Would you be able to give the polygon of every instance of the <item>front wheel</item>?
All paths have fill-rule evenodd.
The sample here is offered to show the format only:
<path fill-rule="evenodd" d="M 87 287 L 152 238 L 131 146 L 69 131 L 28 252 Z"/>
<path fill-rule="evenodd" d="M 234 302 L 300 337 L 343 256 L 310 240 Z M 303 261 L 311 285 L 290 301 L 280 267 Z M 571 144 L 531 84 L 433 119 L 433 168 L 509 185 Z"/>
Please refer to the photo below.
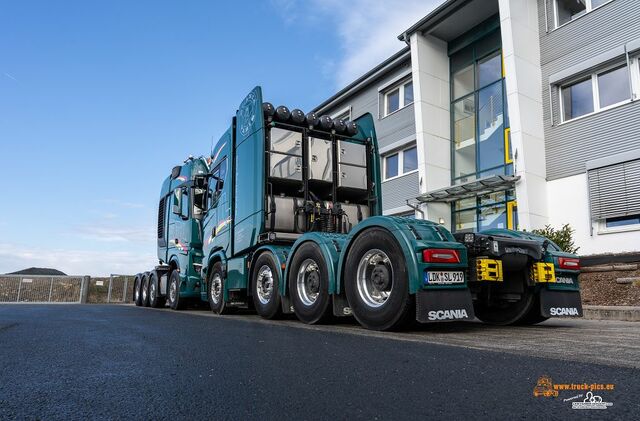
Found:
<path fill-rule="evenodd" d="M 222 315 L 231 313 L 231 311 L 235 309 L 228 307 L 224 300 L 224 277 L 221 262 L 216 262 L 208 275 L 207 287 L 209 304 L 211 309 L 214 313 Z"/>
<path fill-rule="evenodd" d="M 415 310 L 414 297 L 409 294 L 409 282 L 404 255 L 394 236 L 386 230 L 379 228 L 370 228 L 358 235 L 349 249 L 345 264 L 344 279 L 347 299 L 355 317 L 361 325 L 368 329 L 379 330 L 391 330 L 400 328 L 415 317 Z"/>
<path fill-rule="evenodd" d="M 264 252 L 258 257 L 254 265 L 251 282 L 251 288 L 254 306 L 258 314 L 264 318 L 269 319 L 278 318 L 281 314 L 281 302 L 278 290 L 279 286 L 279 277 L 278 266 L 272 254 L 268 252 Z"/>
<path fill-rule="evenodd" d="M 170 307 L 175 310 L 181 310 L 185 308 L 185 299 L 180 296 L 180 278 L 178 270 L 172 270 L 169 281 L 169 295 L 168 293 L 169 303 Z"/>
<path fill-rule="evenodd" d="M 289 291 L 296 316 L 304 323 L 313 324 L 326 322 L 331 316 L 328 275 L 328 271 L 325 261 L 317 244 L 312 242 L 308 242 L 301 245 L 295 254 L 290 265 L 288 281 Z"/>

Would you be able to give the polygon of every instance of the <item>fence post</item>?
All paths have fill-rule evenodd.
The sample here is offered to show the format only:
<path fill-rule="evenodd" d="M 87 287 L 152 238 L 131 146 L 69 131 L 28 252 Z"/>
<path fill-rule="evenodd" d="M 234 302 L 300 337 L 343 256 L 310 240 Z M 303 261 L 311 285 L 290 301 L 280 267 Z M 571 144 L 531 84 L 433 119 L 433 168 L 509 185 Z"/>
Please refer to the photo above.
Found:
<path fill-rule="evenodd" d="M 108 295 L 107 299 L 107 303 L 110 303 L 111 298 L 112 286 L 113 275 L 110 275 L 109 280 Z"/>
<path fill-rule="evenodd" d="M 86 304 L 88 300 L 89 285 L 90 281 L 90 276 L 83 276 L 82 279 L 81 284 L 80 299 L 80 303 L 82 304 Z"/>
<path fill-rule="evenodd" d="M 48 302 L 51 302 L 52 296 L 53 285 L 54 281 L 54 277 L 51 277 L 51 281 L 49 297 Z"/>
<path fill-rule="evenodd" d="M 125 276 L 124 278 L 124 282 L 123 299 L 123 303 L 127 303 L 128 282 L 128 276 Z"/>
<path fill-rule="evenodd" d="M 20 298 L 21 290 L 22 281 L 22 277 L 20 277 L 19 286 L 17 297 L 17 298 L 16 302 L 19 302 Z"/>

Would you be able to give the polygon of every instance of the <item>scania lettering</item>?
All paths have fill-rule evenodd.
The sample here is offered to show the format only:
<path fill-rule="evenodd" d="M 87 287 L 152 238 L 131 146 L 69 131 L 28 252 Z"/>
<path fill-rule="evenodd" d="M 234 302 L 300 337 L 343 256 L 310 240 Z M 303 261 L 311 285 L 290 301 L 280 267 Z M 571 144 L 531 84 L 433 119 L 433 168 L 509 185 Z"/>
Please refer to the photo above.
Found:
<path fill-rule="evenodd" d="M 465 309 L 458 309 L 456 310 L 449 310 L 429 311 L 428 316 L 429 320 L 433 321 L 438 320 L 451 320 L 462 319 L 460 320 L 468 319 L 468 315 Z"/>

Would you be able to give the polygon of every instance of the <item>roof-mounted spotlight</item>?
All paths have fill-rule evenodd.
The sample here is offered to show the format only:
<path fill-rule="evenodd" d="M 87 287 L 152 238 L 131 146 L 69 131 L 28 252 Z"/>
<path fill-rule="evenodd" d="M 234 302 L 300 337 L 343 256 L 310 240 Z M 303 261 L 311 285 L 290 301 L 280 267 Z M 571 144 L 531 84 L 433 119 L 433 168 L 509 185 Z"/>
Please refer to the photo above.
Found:
<path fill-rule="evenodd" d="M 275 109 L 273 105 L 272 104 L 268 102 L 264 102 L 262 105 L 263 112 L 265 117 L 268 121 L 272 120 L 275 113 Z"/>
<path fill-rule="evenodd" d="M 299 109 L 295 109 L 291 111 L 291 121 L 296 124 L 300 124 L 304 123 L 305 119 L 305 114 Z"/>
<path fill-rule="evenodd" d="M 346 126 L 345 121 L 340 119 L 335 119 L 337 120 L 333 120 L 333 128 L 338 134 L 345 132 L 346 128 Z"/>
<path fill-rule="evenodd" d="M 319 119 L 316 113 L 312 112 L 309 112 L 305 117 L 306 124 L 312 129 L 319 124 Z"/>
<path fill-rule="evenodd" d="M 357 134 L 358 132 L 358 126 L 356 122 L 352 121 L 348 121 L 346 122 L 345 123 L 346 128 L 346 132 L 349 136 L 353 136 Z"/>
<path fill-rule="evenodd" d="M 327 115 L 324 115 L 319 118 L 319 125 L 321 129 L 327 131 L 331 130 L 333 125 L 333 121 L 331 117 Z"/>
<path fill-rule="evenodd" d="M 285 106 L 279 106 L 276 108 L 275 115 L 276 119 L 280 121 L 286 121 L 290 118 L 291 114 L 290 110 Z"/>

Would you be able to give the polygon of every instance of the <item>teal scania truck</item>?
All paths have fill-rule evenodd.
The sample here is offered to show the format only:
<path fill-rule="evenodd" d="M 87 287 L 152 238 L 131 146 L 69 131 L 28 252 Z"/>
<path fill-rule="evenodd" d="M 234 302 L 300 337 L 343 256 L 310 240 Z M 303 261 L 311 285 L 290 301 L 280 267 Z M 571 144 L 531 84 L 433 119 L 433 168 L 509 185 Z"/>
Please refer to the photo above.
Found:
<path fill-rule="evenodd" d="M 175 168 L 162 185 L 158 214 L 158 266 L 151 271 L 136 276 L 134 298 L 137 305 L 181 309 L 191 300 L 208 302 L 213 312 L 224 315 L 238 308 L 253 308 L 265 319 L 292 312 L 304 323 L 322 323 L 333 317 L 354 316 L 365 328 L 381 330 L 395 329 L 409 321 L 430 322 L 479 319 L 494 324 L 535 323 L 557 315 L 581 316 L 578 281 L 579 261 L 544 238 L 509 230 L 453 235 L 443 226 L 426 220 L 382 215 L 380 167 L 374 121 L 369 113 L 349 122 L 263 103 L 261 87 L 256 87 L 242 102 L 229 127 L 207 158 L 190 158 Z"/>

